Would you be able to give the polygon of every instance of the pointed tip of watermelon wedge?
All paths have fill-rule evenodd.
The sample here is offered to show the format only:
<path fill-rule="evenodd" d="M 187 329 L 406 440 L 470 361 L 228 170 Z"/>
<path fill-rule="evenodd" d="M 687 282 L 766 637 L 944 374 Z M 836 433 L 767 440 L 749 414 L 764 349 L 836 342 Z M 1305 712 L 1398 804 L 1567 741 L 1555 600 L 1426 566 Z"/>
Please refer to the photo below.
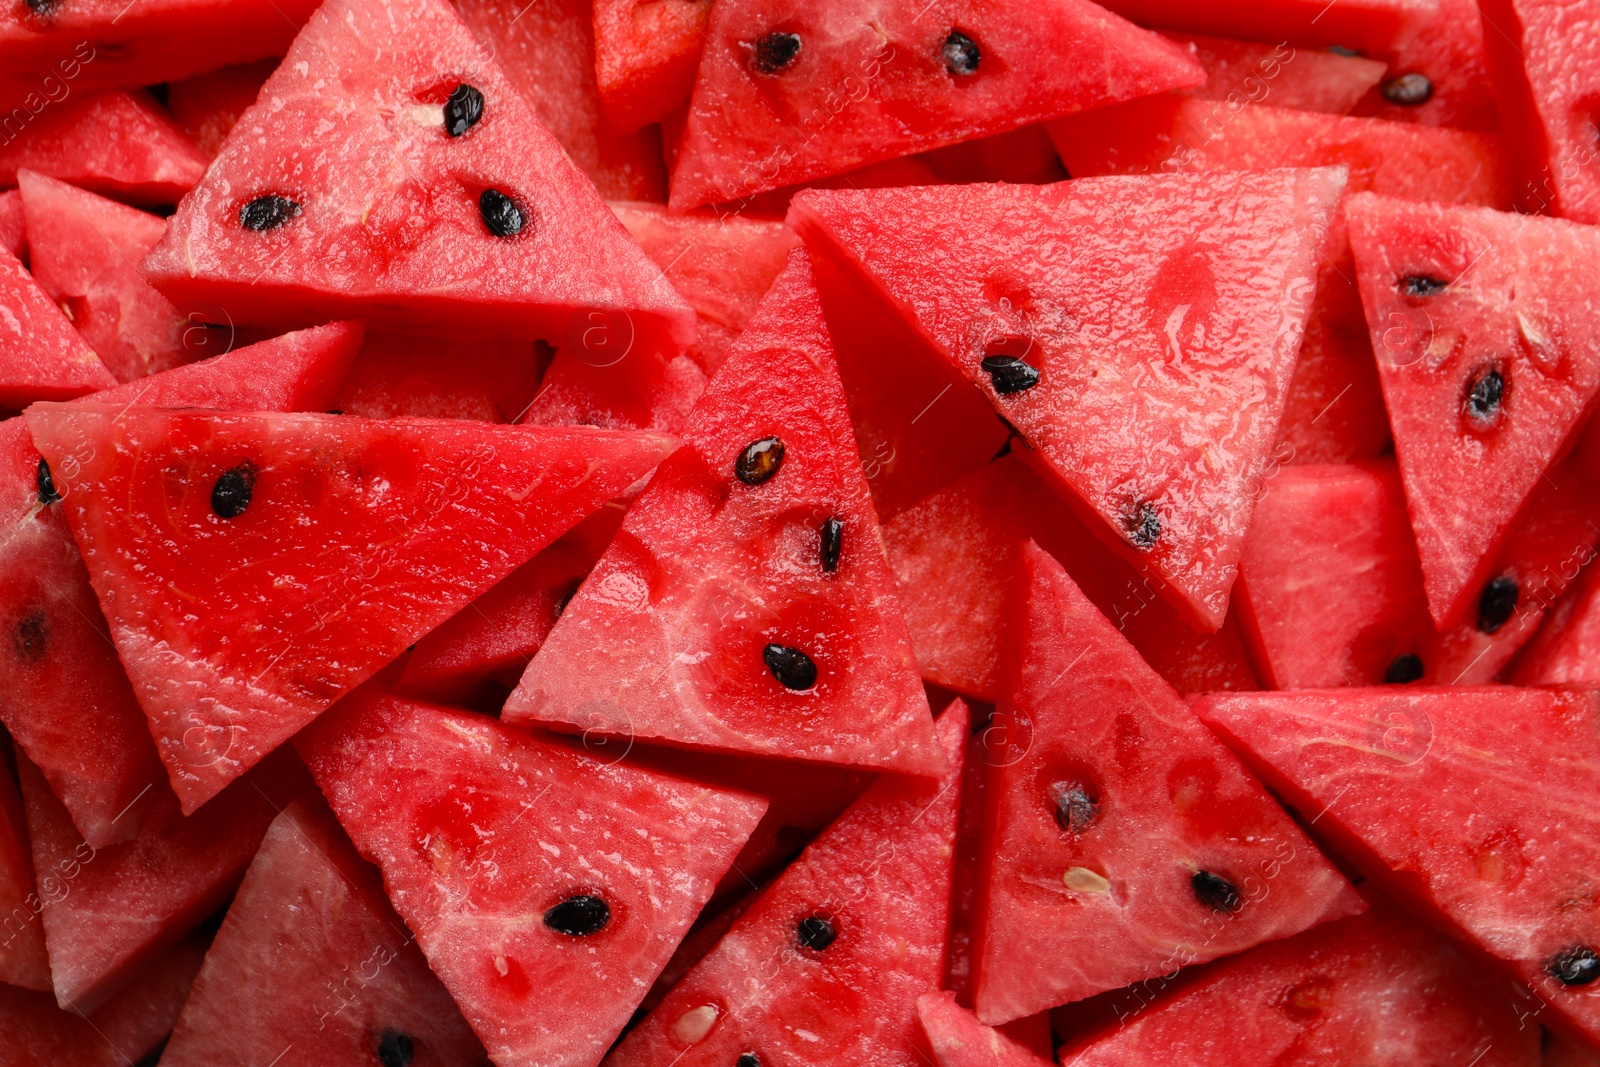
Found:
<path fill-rule="evenodd" d="M 1048 1067 L 1052 1063 L 1000 1031 L 982 1022 L 967 1008 L 960 1005 L 952 991 L 936 991 L 919 996 L 916 1006 L 919 1022 L 938 1067 Z"/>

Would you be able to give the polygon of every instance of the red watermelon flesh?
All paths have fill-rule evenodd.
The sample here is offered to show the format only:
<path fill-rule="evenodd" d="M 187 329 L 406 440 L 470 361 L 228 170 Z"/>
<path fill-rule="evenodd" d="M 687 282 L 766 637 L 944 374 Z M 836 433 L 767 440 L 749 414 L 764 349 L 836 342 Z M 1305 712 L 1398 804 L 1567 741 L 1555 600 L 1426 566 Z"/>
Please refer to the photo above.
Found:
<path fill-rule="evenodd" d="M 670 203 L 676 208 L 731 201 L 772 189 L 1113 102 L 1201 83 L 1204 72 L 1170 41 L 1135 28 L 1087 0 L 1040 0 L 1024 8 L 999 8 L 963 0 L 857 0 L 822 11 L 793 1 L 782 4 L 714 6 L 672 182 Z"/>
<path fill-rule="evenodd" d="M 1590 223 L 1600 222 L 1600 168 L 1597 164 L 1595 87 L 1600 54 L 1592 33 L 1594 12 L 1591 4 L 1548 0 L 1480 0 L 1490 71 L 1516 180 L 1518 207 Z"/>
<path fill-rule="evenodd" d="M 1110 551 L 1018 457 L 1012 454 L 995 461 L 891 519 L 884 526 L 885 544 L 924 679 L 985 701 L 995 700 L 1000 688 L 1003 618 L 1021 548 L 1030 538 L 1041 543 L 1058 561 L 1063 561 L 1087 596 L 1115 623 L 1156 671 L 1182 693 L 1258 687 L 1234 620 L 1212 635 L 1196 632 L 1159 595 L 1160 578 L 1145 570 L 1134 569 Z"/>
<path fill-rule="evenodd" d="M 9 190 L 0 193 L 0 249 L 4 250 L 20 260 L 24 258 L 27 249 L 25 220 L 20 190 Z"/>
<path fill-rule="evenodd" d="M 328 401 L 330 410 L 367 418 L 417 417 L 439 419 L 467 419 L 495 423 L 513 423 L 527 410 L 538 390 L 541 369 L 537 347 L 524 340 L 498 338 L 466 340 L 420 334 L 376 333 L 369 335 L 336 394 Z"/>
<path fill-rule="evenodd" d="M 712 0 L 594 0 L 593 9 L 596 69 L 600 101 L 608 126 L 621 132 L 629 131 L 659 120 L 688 104 L 704 42 L 704 35 Z"/>
<path fill-rule="evenodd" d="M 613 211 L 674 288 L 695 311 L 699 327 L 697 342 L 686 353 L 708 375 L 714 375 L 726 360 L 735 340 L 787 261 L 788 254 L 799 242 L 794 232 L 780 222 L 750 219 L 732 215 L 722 218 L 694 215 L 675 215 L 654 204 L 628 202 L 611 204 Z M 686 0 L 670 0 L 650 5 L 652 11 L 687 7 Z"/>
<path fill-rule="evenodd" d="M 937 985 L 943 968 L 963 745 L 969 720 L 965 708 L 957 703 L 938 720 L 938 736 L 952 769 L 941 782 L 885 775 L 811 844 L 738 920 L 718 944 L 624 1040 L 606 1060 L 608 1067 L 722 1067 L 750 1054 L 762 1063 L 836 1065 L 871 1063 L 888 1067 L 923 1065 L 916 1029 L 916 998 Z"/>
<path fill-rule="evenodd" d="M 615 356 L 603 340 L 595 351 L 580 344 L 558 350 L 536 396 L 519 421 L 537 426 L 593 426 L 608 429 L 648 429 L 679 433 L 707 386 L 706 374 L 686 354 L 664 362 L 649 354 Z M 595 313 L 597 336 L 603 337 L 611 331 L 605 316 Z"/>
<path fill-rule="evenodd" d="M 980 1019 L 993 1025 L 1248 948 L 1360 910 L 1361 900 L 1263 789 L 1204 728 L 1048 554 L 1031 543 L 1024 551 L 1014 595 L 1007 682 L 996 711 L 997 746 L 992 755 L 978 928 L 975 940 L 975 1008 Z"/>
<path fill-rule="evenodd" d="M 827 331 L 804 251 L 797 250 L 683 430 L 684 445 L 661 469 L 630 511 L 612 545 L 568 606 L 504 708 L 504 720 L 515 725 L 554 724 L 591 733 L 920 774 L 941 774 L 943 765 L 855 445 Z"/>
<path fill-rule="evenodd" d="M 756 798 L 590 755 L 559 743 L 536 739 L 482 717 L 446 711 L 363 689 L 296 739 L 324 792 L 361 853 L 379 864 L 393 905 L 417 936 L 418 944 L 497 1064 L 590 1067 L 600 1059 L 673 951 L 766 806 Z"/>
<path fill-rule="evenodd" d="M 1137 992 L 1121 995 L 1123 1018 L 1119 1026 L 1062 1048 L 1062 1062 L 1079 1067 L 1141 1067 L 1181 1063 L 1189 1067 L 1227 1067 L 1241 1063 L 1294 1067 L 1349 1064 L 1389 1067 L 1455 1063 L 1489 1067 L 1538 1067 L 1539 1027 L 1524 1024 L 1501 982 L 1443 939 L 1381 906 L 1366 914 L 1333 922 L 1178 978 L 1174 991 L 1148 1004 Z"/>
<path fill-rule="evenodd" d="M 253 63 L 227 66 L 188 78 L 170 82 L 167 86 L 167 108 L 172 117 L 208 159 L 214 157 L 240 117 L 256 99 L 263 84 L 279 64 L 273 57 Z"/>
<path fill-rule="evenodd" d="M 518 677 L 544 641 L 583 580 L 610 543 L 622 521 L 626 507 L 614 501 L 602 507 L 467 606 L 419 640 L 408 657 L 399 685 L 422 694 L 459 692 L 463 682 L 514 669 Z"/>
<path fill-rule="evenodd" d="M 494 57 L 535 114 L 595 184 L 602 196 L 613 199 L 665 200 L 666 176 L 661 156 L 658 130 L 616 133 L 603 121 L 597 81 L 592 0 L 549 0 L 531 5 L 513 0 L 458 0 L 455 6 L 460 15 Z"/>
<path fill-rule="evenodd" d="M 1159 28 L 1267 41 L 1286 41 L 1298 47 L 1339 46 L 1382 53 L 1403 45 L 1431 23 L 1438 10 L 1438 0 L 1346 0 L 1330 5 L 1324 0 L 1214 0 L 1200 5 L 1188 0 L 1109 0 L 1105 6 L 1138 24 Z"/>
<path fill-rule="evenodd" d="M 1286 42 L 1271 44 L 1261 41 L 1176 33 L 1166 35 L 1189 49 L 1208 74 L 1206 83 L 1183 94 L 1216 101 L 1230 101 L 1235 107 L 1271 100 L 1271 106 L 1337 114 L 1349 113 L 1378 83 L 1385 71 L 1384 64 L 1375 60 L 1309 49 L 1298 49 Z"/>
<path fill-rule="evenodd" d="M 64 1063 L 79 1067 L 124 1067 L 151 1062 L 143 1057 L 158 1047 L 180 1013 L 207 949 L 203 937 L 192 935 L 167 950 L 129 986 L 88 1017 L 58 1007 L 51 994 L 0 985 L 0 1030 L 6 1034 L 6 1067 L 58 1067 Z"/>
<path fill-rule="evenodd" d="M 14 140 L 0 144 L 0 185 L 16 185 L 20 169 L 32 170 L 108 196 L 139 203 L 161 205 L 176 203 L 202 178 L 207 158 L 148 94 L 141 92 L 116 91 L 72 100 L 49 108 Z M 0 40 L 0 56 L 6 47 Z"/>
<path fill-rule="evenodd" d="M 1263 682 L 1272 689 L 1296 689 L 1413 681 L 1423 676 L 1430 663 L 1424 657 L 1433 634 L 1413 538 L 1397 471 L 1392 462 L 1375 461 L 1364 465 L 1307 465 L 1282 468 L 1267 484 L 1246 542 L 1236 600 Z"/>
<path fill-rule="evenodd" d="M 70 522 L 175 789 L 190 812 L 330 705 L 658 463 L 670 448 L 669 440 L 644 434 L 504 426 L 445 420 L 369 420 L 346 416 L 164 412 L 148 408 L 37 405 L 26 415 L 36 444 L 49 460 Z"/>
<path fill-rule="evenodd" d="M 87 346 L 62 312 L 49 298 L 15 257 L 0 249 L 0 409 L 19 409 L 37 400 L 64 400 L 118 384 L 112 375 Z"/>
<path fill-rule="evenodd" d="M 1600 1052 L 1586 1045 L 1577 1043 L 1552 1032 L 1545 1031 L 1541 1063 L 1542 1067 L 1597 1067 L 1600 1063 Z"/>
<path fill-rule="evenodd" d="M 1081 180 L 1046 187 L 984 186 L 802 193 L 790 214 L 807 243 L 826 244 L 851 257 L 1034 448 L 1023 453 L 1075 497 L 1101 536 L 1133 563 L 1161 575 L 1163 594 L 1196 625 L 1212 631 L 1222 624 L 1256 490 L 1278 422 L 1315 285 L 1316 263 L 1343 186 L 1342 171 L 1326 169 Z M 1055 245 L 1074 248 L 1071 260 L 1042 253 Z M 1108 321 L 1088 321 L 1086 308 L 1104 308 Z M 1136 212 L 1145 225 L 1125 225 Z"/>
<path fill-rule="evenodd" d="M 1194 710 L 1279 793 L 1373 879 L 1506 964 L 1566 1024 L 1594 1040 L 1600 1035 L 1600 993 L 1592 987 L 1593 969 L 1582 966 L 1600 934 L 1592 888 L 1600 850 L 1591 798 L 1600 786 L 1600 708 L 1591 693 L 1488 687 L 1311 691 L 1294 694 L 1216 695 L 1197 702 Z M 1565 985 L 1555 974 L 1577 978 Z"/>
<path fill-rule="evenodd" d="M 1600 389 L 1600 361 L 1582 305 L 1589 299 L 1566 265 L 1600 256 L 1600 235 L 1570 223 L 1464 207 L 1422 204 L 1363 195 L 1352 198 L 1348 208 L 1350 235 L 1432 614 L 1441 625 L 1457 622 L 1480 587 L 1513 521 L 1552 460 L 1566 445 Z M 1551 298 L 1557 284 L 1569 286 L 1559 302 Z"/>
<path fill-rule="evenodd" d="M 395 1062 L 396 1055 L 415 1067 L 488 1067 L 486 1054 L 384 894 L 380 873 L 360 858 L 320 797 L 308 794 L 287 807 L 272 823 L 214 940 L 160 1062 L 168 1067 L 208 1067 L 230 1061 L 293 1067 Z"/>
<path fill-rule="evenodd" d="M 220 334 L 185 318 L 138 273 L 137 264 L 164 234 L 165 220 L 25 169 L 19 177 L 30 237 L 30 268 L 36 282 L 52 300 L 67 310 L 75 329 L 117 379 L 125 382 L 218 353 Z"/>
<path fill-rule="evenodd" d="M 194 816 L 184 816 L 171 793 L 162 792 L 136 838 L 97 849 L 85 843 L 39 771 L 20 755 L 18 760 L 56 1000 L 64 1008 L 91 1014 L 159 954 L 228 901 L 275 812 L 311 785 L 292 753 L 280 751 Z"/>
<path fill-rule="evenodd" d="M 423 0 L 395 10 L 381 0 L 337 0 L 320 8 L 223 147 L 204 179 L 170 222 L 166 237 L 142 266 L 150 279 L 183 310 L 205 300 L 228 308 L 235 321 L 263 326 L 292 325 L 349 312 L 399 329 L 561 339 L 575 313 L 599 310 L 630 315 L 641 349 L 678 350 L 694 340 L 693 312 L 673 293 L 552 136 L 541 126 L 501 70 L 443 0 Z M 447 97 L 465 84 L 483 96 L 482 118 L 455 138 L 444 131 Z M 326 120 L 335 126 L 309 142 L 303 131 Z M 484 210 L 504 234 L 491 231 Z"/>
<path fill-rule="evenodd" d="M 1043 1067 L 1053 1061 L 1053 1050 L 1046 1056 L 1012 1039 L 1000 1030 L 985 1025 L 968 1009 L 959 1005 L 954 994 L 947 992 L 929 992 L 917 999 L 918 1019 L 937 1067 Z"/>
<path fill-rule="evenodd" d="M 934 181 L 907 184 L 960 184 L 997 181 L 1018 184 L 1046 184 L 1067 179 L 1067 174 L 1043 125 L 1035 123 L 990 136 L 971 139 L 921 153 L 910 160 L 929 170 Z M 885 185 L 900 184 L 885 181 Z"/>
<path fill-rule="evenodd" d="M 661 971 L 651 989 L 642 1001 L 638 1011 L 651 1012 L 671 991 L 717 944 L 745 911 L 759 899 L 767 885 L 744 883 L 744 894 L 720 911 L 715 910 L 715 899 L 702 913 Z"/>
<path fill-rule="evenodd" d="M 1411 43 L 1392 56 L 1384 81 L 1357 108 L 1357 113 L 1395 121 L 1472 130 L 1494 131 L 1500 126 L 1477 0 L 1439 0 L 1439 14 Z M 1427 80 L 1425 89 L 1413 79 L 1404 81 L 1405 75 L 1420 75 Z"/>
<path fill-rule="evenodd" d="M 39 907 L 26 823 L 20 794 L 4 754 L 0 751 L 0 916 L 4 917 L 0 922 L 0 983 L 36 990 L 52 989 L 42 924 L 35 921 Z"/>
<path fill-rule="evenodd" d="M 1600 689 L 1600 591 L 1600 568 L 1588 567 L 1575 585 L 1551 610 L 1547 621 L 1518 661 L 1511 680 L 1519 685 L 1566 685 Z M 1577 559 L 1594 556 L 1592 548 Z"/>

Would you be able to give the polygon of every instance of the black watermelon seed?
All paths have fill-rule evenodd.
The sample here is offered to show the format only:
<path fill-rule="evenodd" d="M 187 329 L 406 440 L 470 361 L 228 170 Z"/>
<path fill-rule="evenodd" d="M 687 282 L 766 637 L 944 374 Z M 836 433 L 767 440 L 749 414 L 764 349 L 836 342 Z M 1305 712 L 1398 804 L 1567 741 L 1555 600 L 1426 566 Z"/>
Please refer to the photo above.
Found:
<path fill-rule="evenodd" d="M 1056 820 L 1062 829 L 1074 834 L 1083 833 L 1091 827 L 1098 817 L 1100 811 L 1098 800 L 1083 783 L 1075 781 L 1052 782 L 1050 789 Z"/>
<path fill-rule="evenodd" d="M 604 899 L 594 895 L 577 894 L 567 898 L 547 911 L 543 918 L 544 924 L 552 930 L 572 937 L 584 937 L 594 934 L 607 926 L 611 917 L 609 906 Z"/>
<path fill-rule="evenodd" d="M 823 571 L 833 573 L 837 570 L 842 550 L 843 524 L 837 517 L 829 517 L 820 526 L 820 554 Z"/>
<path fill-rule="evenodd" d="M 742 450 L 736 461 L 735 474 L 741 482 L 751 486 L 761 485 L 777 474 L 784 460 L 785 448 L 783 441 L 775 436 L 768 436 L 752 442 Z"/>
<path fill-rule="evenodd" d="M 770 643 L 763 649 L 763 660 L 774 678 L 787 689 L 798 691 L 809 690 L 815 686 L 817 679 L 817 668 L 811 658 L 801 650 L 776 643 Z"/>
<path fill-rule="evenodd" d="M 820 952 L 830 947 L 838 937 L 837 932 L 832 923 L 826 918 L 811 916 L 800 921 L 797 925 L 797 939 L 802 946 L 813 949 Z"/>
<path fill-rule="evenodd" d="M 215 514 L 224 519 L 232 519 L 242 514 L 248 507 L 251 501 L 257 473 L 255 466 L 247 461 L 221 474 L 212 488 L 211 505 Z"/>
<path fill-rule="evenodd" d="M 509 238 L 517 236 L 524 228 L 526 221 L 523 212 L 510 197 L 494 188 L 487 188 L 479 197 L 480 214 L 485 225 L 491 233 L 498 237 Z"/>
<path fill-rule="evenodd" d="M 257 232 L 271 231 L 286 225 L 302 213 L 301 205 L 295 201 L 275 194 L 269 194 L 255 198 L 244 205 L 239 214 L 239 223 L 247 229 Z"/>
<path fill-rule="evenodd" d="M 1388 667 L 1383 678 L 1384 684 L 1408 684 L 1421 679 L 1424 674 L 1424 666 L 1420 658 L 1414 654 L 1403 654 L 1395 659 Z"/>
<path fill-rule="evenodd" d="M 58 502 L 62 499 L 54 484 L 52 474 L 47 461 L 41 457 L 36 472 L 36 483 L 38 495 L 41 504 L 48 505 Z"/>
<path fill-rule="evenodd" d="M 34 15 L 43 16 L 53 14 L 59 6 L 59 0 L 25 0 L 28 8 Z"/>
<path fill-rule="evenodd" d="M 1545 965 L 1546 972 L 1562 984 L 1568 986 L 1588 985 L 1600 977 L 1600 957 L 1592 947 L 1580 945 L 1567 948 L 1549 959 Z"/>
<path fill-rule="evenodd" d="M 1411 274 L 1401 279 L 1400 288 L 1405 296 L 1423 298 L 1435 296 L 1448 288 L 1448 282 L 1435 276 L 1423 274 Z"/>
<path fill-rule="evenodd" d="M 1243 904 L 1242 898 L 1236 886 L 1226 878 L 1208 871 L 1202 870 L 1195 872 L 1191 878 L 1191 887 L 1198 901 L 1215 912 L 1237 912 Z"/>
<path fill-rule="evenodd" d="M 1434 85 L 1427 76 L 1417 72 L 1408 72 L 1387 80 L 1381 87 L 1381 94 L 1389 102 L 1400 106 L 1415 107 L 1427 103 L 1434 95 Z"/>
<path fill-rule="evenodd" d="M 1500 576 L 1485 585 L 1480 596 L 1477 628 L 1484 634 L 1495 634 L 1510 619 L 1518 604 L 1520 590 L 1518 582 L 1510 576 Z"/>
<path fill-rule="evenodd" d="M 1328 47 L 1328 51 L 1333 54 L 1348 57 L 1358 57 L 1362 54 L 1360 52 L 1347 46 L 1334 44 Z"/>
<path fill-rule="evenodd" d="M 1505 378 L 1499 370 L 1492 368 L 1478 375 L 1470 384 L 1464 406 L 1465 415 L 1472 423 L 1483 425 L 1493 423 L 1501 410 L 1505 389 Z"/>
<path fill-rule="evenodd" d="M 409 1067 L 414 1057 L 414 1041 L 407 1033 L 391 1029 L 385 1029 L 381 1034 L 376 1046 L 375 1055 L 381 1067 Z"/>
<path fill-rule="evenodd" d="M 479 122 L 482 117 L 484 108 L 484 98 L 481 92 L 473 86 L 464 83 L 457 86 L 452 92 L 443 107 L 445 130 L 450 137 L 460 137 Z"/>
<path fill-rule="evenodd" d="M 36 610 L 25 617 L 19 622 L 14 633 L 14 643 L 17 653 L 22 660 L 31 663 L 41 662 L 47 654 L 49 642 L 49 628 L 48 619 L 44 611 Z"/>
<path fill-rule="evenodd" d="M 736 1067 L 762 1067 L 761 1061 L 755 1052 L 746 1052 L 741 1054 L 736 1062 Z"/>
<path fill-rule="evenodd" d="M 986 356 L 981 362 L 982 369 L 990 375 L 995 392 L 1001 395 L 1008 395 L 1029 390 L 1038 384 L 1041 376 L 1038 370 L 1018 357 L 1001 355 Z"/>
<path fill-rule="evenodd" d="M 947 70 L 953 75 L 964 77 L 974 75 L 978 70 L 981 60 L 981 55 L 978 45 L 967 35 L 957 30 L 952 30 L 944 41 L 941 51 Z"/>
<path fill-rule="evenodd" d="M 751 61 L 756 71 L 766 75 L 775 75 L 790 66 L 799 55 L 802 47 L 801 39 L 796 33 L 774 32 L 762 37 L 754 44 Z"/>
<path fill-rule="evenodd" d="M 1161 531 L 1160 517 L 1154 506 L 1148 502 L 1138 502 L 1123 515 L 1123 521 L 1130 543 L 1138 548 L 1146 550 L 1153 548 L 1160 539 Z"/>

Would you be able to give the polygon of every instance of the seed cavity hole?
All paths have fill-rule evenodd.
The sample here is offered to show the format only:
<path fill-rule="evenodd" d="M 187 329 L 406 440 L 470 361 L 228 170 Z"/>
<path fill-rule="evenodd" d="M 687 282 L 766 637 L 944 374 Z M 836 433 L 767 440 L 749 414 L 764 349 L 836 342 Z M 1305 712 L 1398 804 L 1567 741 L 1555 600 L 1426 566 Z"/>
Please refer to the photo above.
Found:
<path fill-rule="evenodd" d="M 269 232 L 282 228 L 302 214 L 302 206 L 295 200 L 276 194 L 266 194 L 252 199 L 241 208 L 238 216 L 240 224 L 246 229 L 256 232 Z"/>
<path fill-rule="evenodd" d="M 1503 408 L 1507 384 L 1505 377 L 1499 369 L 1491 367 L 1480 371 L 1469 381 L 1463 403 L 1463 413 L 1471 428 L 1482 430 L 1494 427 L 1498 422 Z"/>
<path fill-rule="evenodd" d="M 1397 657 L 1386 670 L 1383 678 L 1384 684 L 1403 685 L 1420 680 L 1424 675 L 1424 664 L 1416 654 L 1404 654 Z"/>
<path fill-rule="evenodd" d="M 1204 870 L 1198 870 L 1191 877 L 1190 882 L 1192 890 L 1197 900 L 1204 906 L 1215 912 L 1235 913 L 1240 910 L 1243 904 L 1243 899 L 1236 885 L 1230 880 L 1216 873 Z"/>
<path fill-rule="evenodd" d="M 941 54 L 947 70 L 958 78 L 969 78 L 977 73 L 981 62 L 981 53 L 978 45 L 971 37 L 959 30 L 952 29 L 941 46 Z"/>
<path fill-rule="evenodd" d="M 1448 287 L 1448 282 L 1433 275 L 1418 273 L 1404 276 L 1400 281 L 1399 288 L 1403 295 L 1415 298 L 1429 298 L 1444 292 Z"/>
<path fill-rule="evenodd" d="M 798 34 L 787 32 L 772 32 L 763 36 L 752 44 L 746 46 L 750 53 L 750 64 L 757 73 L 770 76 L 778 74 L 789 68 L 796 62 L 802 51 L 802 41 Z"/>
<path fill-rule="evenodd" d="M 410 1067 L 414 1059 L 415 1049 L 413 1039 L 406 1033 L 392 1029 L 386 1029 L 381 1032 L 374 1051 L 377 1060 L 381 1067 Z"/>

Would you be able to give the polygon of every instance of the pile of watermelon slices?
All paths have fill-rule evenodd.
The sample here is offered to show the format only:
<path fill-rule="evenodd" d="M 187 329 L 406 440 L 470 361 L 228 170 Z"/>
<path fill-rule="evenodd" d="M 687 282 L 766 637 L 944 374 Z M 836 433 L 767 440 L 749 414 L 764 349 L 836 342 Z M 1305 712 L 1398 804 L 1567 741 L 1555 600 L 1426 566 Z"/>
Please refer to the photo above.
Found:
<path fill-rule="evenodd" d="M 1600 1067 L 1600 0 L 540 0 L 21 0 L 0 11 L 0 1067 L 819 1067 Z"/>

